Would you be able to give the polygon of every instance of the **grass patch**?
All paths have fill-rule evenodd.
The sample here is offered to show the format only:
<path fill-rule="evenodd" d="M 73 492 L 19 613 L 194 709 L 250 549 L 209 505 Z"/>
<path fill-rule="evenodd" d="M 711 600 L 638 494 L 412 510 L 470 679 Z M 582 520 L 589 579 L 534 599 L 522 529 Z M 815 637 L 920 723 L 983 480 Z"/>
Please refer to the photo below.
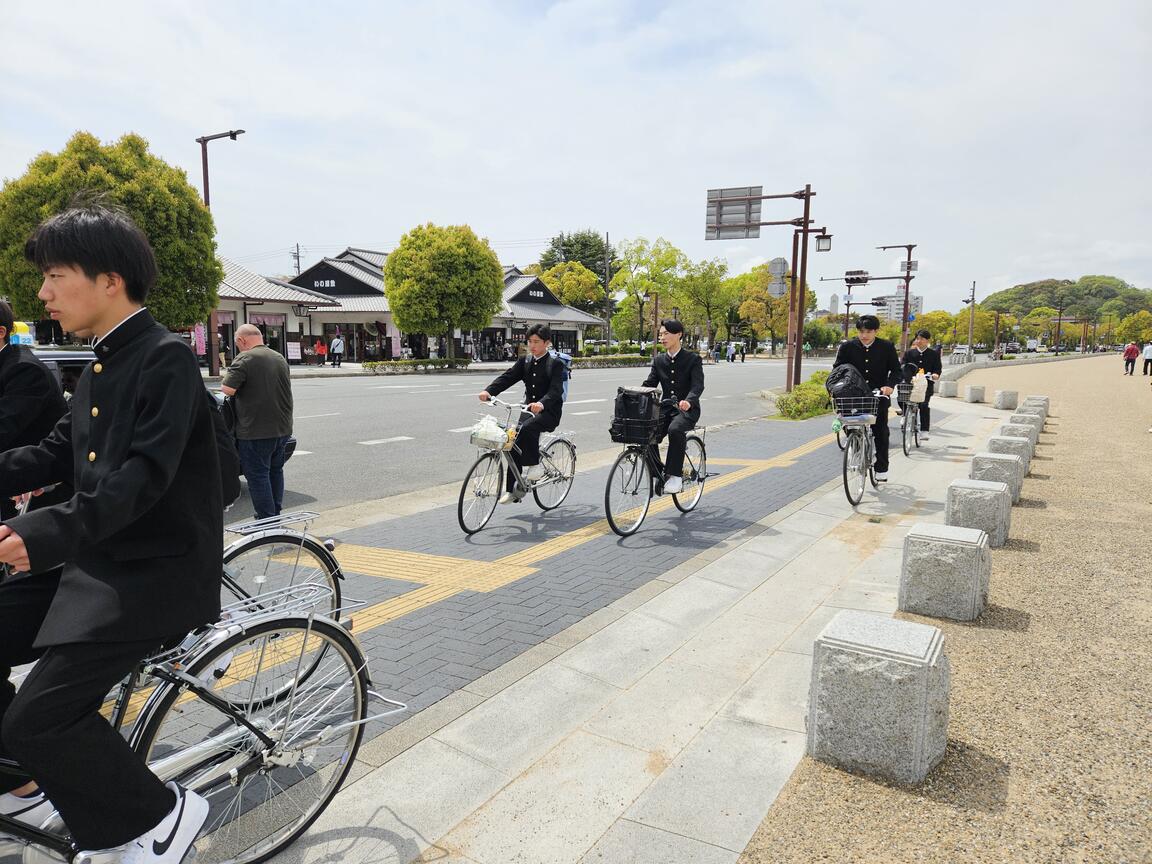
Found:
<path fill-rule="evenodd" d="M 806 419 L 828 413 L 832 408 L 831 400 L 823 384 L 829 374 L 826 370 L 813 373 L 809 379 L 793 388 L 792 392 L 778 396 L 776 400 L 776 407 L 781 416 L 797 420 Z"/>

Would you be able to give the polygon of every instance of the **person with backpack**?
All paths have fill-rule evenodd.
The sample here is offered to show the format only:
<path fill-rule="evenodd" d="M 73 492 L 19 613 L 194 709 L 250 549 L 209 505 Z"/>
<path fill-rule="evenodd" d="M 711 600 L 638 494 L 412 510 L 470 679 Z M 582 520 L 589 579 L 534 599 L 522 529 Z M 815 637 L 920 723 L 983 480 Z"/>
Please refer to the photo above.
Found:
<path fill-rule="evenodd" d="M 563 361 L 550 354 L 552 334 L 549 325 L 535 324 L 527 330 L 527 352 L 477 396 L 481 402 L 486 402 L 518 382 L 523 382 L 525 389 L 525 399 L 530 415 L 521 415 L 515 446 L 510 455 L 525 481 L 535 479 L 533 470 L 539 463 L 539 443 L 542 433 L 554 431 L 559 425 L 565 396 L 565 367 Z M 509 472 L 504 492 L 498 502 L 504 504 L 521 501 L 528 490 Z"/>
<path fill-rule="evenodd" d="M 889 341 L 878 337 L 879 319 L 873 315 L 862 315 L 856 321 L 857 337 L 840 345 L 833 365 L 834 369 L 846 365 L 853 367 L 861 374 L 870 390 L 880 390 L 885 397 L 890 397 L 896 387 L 902 380 L 902 369 L 895 345 Z M 875 469 L 877 482 L 886 482 L 889 462 L 888 398 L 881 398 L 878 403 L 873 431 L 876 447 Z"/>
<path fill-rule="evenodd" d="M 649 374 L 642 387 L 660 386 L 664 400 L 675 404 L 662 407 L 660 428 L 656 439 L 651 446 L 655 449 L 654 456 L 658 457 L 658 445 L 666 435 L 669 441 L 665 463 L 664 493 L 678 493 L 682 491 L 682 476 L 687 434 L 697 425 L 701 414 L 700 397 L 704 388 L 703 364 L 699 354 L 681 349 L 684 325 L 679 320 L 667 319 L 660 324 L 659 340 L 665 351 L 654 356 Z"/>
<path fill-rule="evenodd" d="M 930 420 L 929 402 L 934 392 L 934 382 L 938 381 L 942 373 L 942 360 L 939 352 L 931 347 L 931 332 L 925 329 L 917 331 L 913 344 L 905 354 L 902 361 L 904 365 L 914 367 L 913 376 L 922 373 L 927 377 L 927 388 L 925 397 L 919 406 L 920 440 L 925 441 L 929 440 Z"/>

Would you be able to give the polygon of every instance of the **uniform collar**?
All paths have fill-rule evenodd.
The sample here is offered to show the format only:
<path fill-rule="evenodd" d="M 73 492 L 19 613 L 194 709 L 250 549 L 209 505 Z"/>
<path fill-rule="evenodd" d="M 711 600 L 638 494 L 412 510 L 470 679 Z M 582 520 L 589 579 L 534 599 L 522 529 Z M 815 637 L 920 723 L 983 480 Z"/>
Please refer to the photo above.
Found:
<path fill-rule="evenodd" d="M 130 342 L 138 335 L 156 323 L 146 308 L 142 308 L 121 322 L 93 346 L 98 359 L 105 359 L 113 355 Z"/>

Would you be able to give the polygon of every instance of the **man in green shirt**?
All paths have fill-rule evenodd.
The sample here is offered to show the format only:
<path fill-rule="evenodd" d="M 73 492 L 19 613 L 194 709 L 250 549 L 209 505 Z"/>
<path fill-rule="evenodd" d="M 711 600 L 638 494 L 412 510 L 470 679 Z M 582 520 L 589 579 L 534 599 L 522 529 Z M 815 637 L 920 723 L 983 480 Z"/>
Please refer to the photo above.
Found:
<path fill-rule="evenodd" d="M 234 399 L 237 419 L 235 429 L 242 469 L 247 481 L 256 519 L 269 518 L 280 514 L 284 491 L 283 469 L 287 443 L 292 431 L 293 399 L 291 390 L 289 366 L 283 356 L 265 345 L 261 331 L 253 324 L 243 324 L 236 330 L 235 341 L 238 353 L 224 375 L 221 390 Z"/>

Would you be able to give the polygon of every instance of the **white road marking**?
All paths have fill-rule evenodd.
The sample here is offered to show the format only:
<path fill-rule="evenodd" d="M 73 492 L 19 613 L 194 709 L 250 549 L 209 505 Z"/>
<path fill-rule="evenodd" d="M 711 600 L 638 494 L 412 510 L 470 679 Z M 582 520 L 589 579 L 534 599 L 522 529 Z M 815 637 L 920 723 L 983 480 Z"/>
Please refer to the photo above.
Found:
<path fill-rule="evenodd" d="M 397 436 L 383 439 L 375 439 L 366 441 L 356 442 L 359 444 L 368 446 L 412 440 L 413 438 L 409 436 Z"/>
<path fill-rule="evenodd" d="M 314 415 L 308 415 L 296 417 L 293 419 L 300 420 L 311 419 L 334 416 L 339 416 L 341 412 L 332 412 L 330 413 L 326 413 Z"/>
<path fill-rule="evenodd" d="M 313 455 L 313 451 L 298 450 L 293 451 L 293 456 Z"/>
<path fill-rule="evenodd" d="M 573 400 L 569 400 L 564 404 L 569 405 L 595 403 L 600 403 L 608 401 L 606 398 L 592 398 L 594 399 Z"/>
<path fill-rule="evenodd" d="M 468 426 L 464 427 L 460 427 L 448 430 L 451 432 L 454 433 L 468 432 L 472 430 L 473 426 Z"/>
<path fill-rule="evenodd" d="M 596 414 L 602 413 L 596 410 L 595 410 L 590 410 L 592 411 L 572 412 L 572 416 L 582 416 Z"/>

